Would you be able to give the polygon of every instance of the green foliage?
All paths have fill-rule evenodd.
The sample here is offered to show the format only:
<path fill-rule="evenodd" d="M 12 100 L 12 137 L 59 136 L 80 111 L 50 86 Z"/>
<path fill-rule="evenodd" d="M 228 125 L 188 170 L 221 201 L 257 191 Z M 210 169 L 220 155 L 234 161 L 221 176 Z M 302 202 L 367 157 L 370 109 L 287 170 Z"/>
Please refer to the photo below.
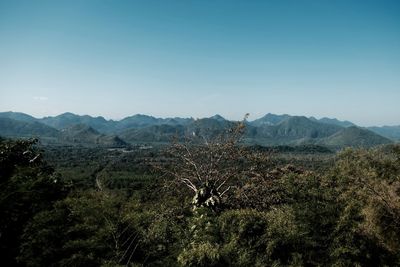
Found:
<path fill-rule="evenodd" d="M 50 137 L 55 138 L 58 136 L 59 132 L 55 129 L 37 121 L 23 121 L 0 117 L 0 135 L 7 137 L 25 137 L 23 138 L 30 137 Z"/>
<path fill-rule="evenodd" d="M 0 140 L 0 246 L 2 257 L 2 262 L 7 265 L 15 265 L 15 258 L 18 254 L 18 249 L 21 234 L 26 223 L 31 219 L 34 214 L 50 208 L 53 202 L 64 196 L 65 190 L 64 186 L 59 177 L 53 174 L 53 169 L 48 166 L 42 159 L 41 154 L 35 146 L 37 140 L 16 141 Z"/>
<path fill-rule="evenodd" d="M 340 262 L 357 262 L 361 265 L 370 265 L 374 266 L 386 264 L 391 266 L 395 261 L 399 265 L 400 237 L 400 175 L 399 146 L 393 146 L 386 150 L 381 149 L 369 150 L 345 150 L 341 154 L 334 170 L 331 179 L 336 181 L 339 199 L 344 207 L 335 235 L 335 247 L 332 252 Z"/>
<path fill-rule="evenodd" d="M 262 266 L 262 262 L 266 263 L 266 236 L 268 225 L 268 220 L 266 214 L 264 213 L 252 210 L 233 210 L 223 213 L 218 220 L 220 229 L 220 233 L 222 241 L 221 252 L 226 263 L 232 266 Z"/>
<path fill-rule="evenodd" d="M 190 248 L 185 248 L 182 252 L 178 257 L 178 262 L 183 266 L 204 266 L 202 267 L 211 266 L 218 266 L 220 257 L 219 252 L 219 247 L 216 243 L 205 242 L 197 243 L 193 244 Z"/>
<path fill-rule="evenodd" d="M 101 192 L 88 192 L 70 196 L 58 202 L 56 202 L 52 210 L 42 212 L 37 214 L 27 226 L 24 233 L 19 260 L 29 266 L 98 266 L 106 260 L 113 260 L 119 262 L 124 262 L 126 255 L 122 255 L 126 249 L 130 254 L 132 251 L 122 244 L 127 235 L 131 235 L 135 230 L 131 224 L 124 220 L 122 201 L 118 196 Z"/>

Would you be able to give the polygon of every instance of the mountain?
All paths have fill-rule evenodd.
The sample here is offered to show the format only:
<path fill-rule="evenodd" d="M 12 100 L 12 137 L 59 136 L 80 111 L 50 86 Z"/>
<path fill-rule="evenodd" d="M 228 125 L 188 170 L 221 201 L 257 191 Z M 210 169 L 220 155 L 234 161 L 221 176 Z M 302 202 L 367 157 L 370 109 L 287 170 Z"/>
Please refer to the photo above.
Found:
<path fill-rule="evenodd" d="M 396 141 L 400 141 L 400 125 L 398 126 L 392 126 L 374 127 L 369 127 L 367 128 L 375 133 L 385 137 Z"/>
<path fill-rule="evenodd" d="M 137 128 L 141 128 L 153 125 L 159 124 L 159 119 L 156 118 L 152 116 L 144 115 L 140 114 L 137 114 L 132 116 L 123 119 L 118 122 L 117 129 L 121 130 L 122 129 Z"/>
<path fill-rule="evenodd" d="M 196 119 L 196 120 L 186 118 L 183 124 L 178 124 L 172 123 L 167 119 L 163 119 L 157 122 L 160 125 L 155 125 L 144 127 L 131 128 L 121 132 L 120 135 L 124 140 L 131 142 L 137 142 L 141 141 L 148 142 L 169 142 L 175 138 L 181 140 L 185 137 L 192 136 L 201 136 L 206 138 L 210 138 L 227 130 L 234 123 L 225 119 L 219 115 L 216 115 L 209 118 Z"/>
<path fill-rule="evenodd" d="M 131 116 L 123 119 L 117 122 L 115 126 L 115 131 L 120 131 L 120 132 L 125 130 L 134 128 L 135 129 L 144 128 L 146 127 L 158 125 L 158 126 L 165 125 L 170 125 L 174 126 L 179 125 L 186 125 L 194 121 L 193 120 L 192 118 L 181 118 L 177 117 L 173 118 L 156 118 L 152 116 L 144 115 L 140 114 L 136 114 L 136 115 Z"/>
<path fill-rule="evenodd" d="M 184 137 L 196 135 L 201 136 L 206 138 L 210 138 L 226 130 L 233 123 L 224 119 L 216 118 L 205 118 L 201 119 L 197 119 L 183 125 L 180 124 L 176 125 L 163 124 L 159 125 L 155 125 L 139 128 L 134 128 L 128 129 L 120 133 L 121 138 L 129 142 L 169 142 L 176 138 L 182 141 Z M 158 123 L 162 123 L 161 121 Z"/>
<path fill-rule="evenodd" d="M 30 122 L 26 122 L 19 120 L 12 119 L 2 117 L 4 118 L 0 118 L 0 136 L 9 137 L 59 137 L 59 132 L 55 129 L 36 121 Z"/>
<path fill-rule="evenodd" d="M 328 137 L 342 129 L 343 128 L 339 126 L 326 124 L 311 120 L 303 116 L 290 116 L 276 125 L 265 125 L 255 128 L 249 129 L 247 136 L 248 141 L 263 145 L 279 145 L 311 143 L 320 138 Z"/>
<path fill-rule="evenodd" d="M 355 124 L 349 121 L 341 121 L 335 118 L 329 118 L 325 117 L 318 120 L 313 117 L 309 117 L 311 118 L 309 119 L 316 120 L 323 123 L 335 125 L 343 127 L 357 126 Z"/>
<path fill-rule="evenodd" d="M 76 124 L 61 130 L 61 137 L 66 140 L 76 142 L 74 141 L 81 142 L 93 142 L 94 144 L 95 139 L 101 134 L 90 126 L 83 124 Z"/>
<path fill-rule="evenodd" d="M 263 117 L 250 122 L 249 124 L 256 127 L 263 126 L 268 125 L 266 126 L 276 125 L 287 119 L 291 117 L 291 116 L 287 114 L 279 115 L 269 113 L 264 116 Z"/>
<path fill-rule="evenodd" d="M 84 115 L 82 116 L 67 112 L 57 116 L 53 117 L 46 117 L 39 120 L 43 123 L 54 128 L 61 130 L 74 125 L 81 124 L 85 124 L 101 132 L 107 132 L 112 131 L 113 126 L 115 125 L 115 121 L 109 121 L 101 117 L 92 117 L 88 115 Z"/>
<path fill-rule="evenodd" d="M 122 147 L 128 145 L 124 141 L 117 136 L 104 135 L 100 133 L 91 127 L 87 125 L 83 124 L 77 124 L 72 126 L 71 126 L 61 130 L 61 140 L 68 143 L 90 145 L 97 145 L 107 147 Z"/>
<path fill-rule="evenodd" d="M 215 115 L 209 118 L 210 119 L 216 120 L 220 122 L 222 122 L 226 121 L 226 119 L 220 115 L 218 114 Z"/>
<path fill-rule="evenodd" d="M 342 127 L 334 125 L 322 124 L 324 123 L 315 122 L 303 116 L 294 116 L 285 120 L 280 123 L 275 127 L 276 131 L 275 131 L 277 135 L 281 136 L 285 136 L 297 138 L 319 138 L 328 136 L 340 130 Z"/>
<path fill-rule="evenodd" d="M 268 126 L 276 125 L 292 117 L 300 117 L 298 116 L 292 116 L 287 114 L 279 115 L 269 113 L 264 116 L 249 123 L 252 125 L 257 127 L 261 126 L 270 125 Z M 325 117 L 320 119 L 316 119 L 315 117 L 309 117 L 308 119 L 313 121 L 344 127 L 356 126 L 352 122 L 348 121 L 341 121 L 335 118 L 329 118 Z"/>
<path fill-rule="evenodd" d="M 86 115 L 82 116 L 71 113 L 66 113 L 53 117 L 38 119 L 26 114 L 17 112 L 1 112 L 0 117 L 0 136 L 11 137 L 31 137 L 35 136 L 45 138 L 53 143 L 70 144 L 110 146 L 126 146 L 125 141 L 133 143 L 142 142 L 168 142 L 177 137 L 182 141 L 184 137 L 193 136 L 201 136 L 209 139 L 225 131 L 234 125 L 233 121 L 227 120 L 218 114 L 208 118 L 197 119 L 189 118 L 158 118 L 151 116 L 139 114 L 127 117 L 119 121 L 107 120 L 102 117 L 93 117 Z M 246 123 L 246 131 L 243 142 L 265 146 L 288 145 L 324 145 L 336 148 L 346 146 L 371 146 L 391 142 L 387 138 L 394 140 L 400 140 L 400 126 L 370 127 L 369 130 L 356 127 L 350 122 L 327 118 L 317 119 L 313 117 L 293 116 L 287 114 L 279 115 L 268 113 L 262 118 Z"/>
<path fill-rule="evenodd" d="M 349 147 L 347 146 L 356 147 L 371 147 L 379 145 L 392 143 L 392 141 L 371 131 L 354 126 L 349 126 L 351 127 L 345 128 L 331 136 L 328 137 L 318 142 L 318 144 L 323 145 L 330 147 Z"/>
<path fill-rule="evenodd" d="M 63 129 L 74 125 L 81 124 L 85 124 L 102 133 L 110 134 L 111 133 L 118 133 L 128 129 L 136 128 L 134 129 L 142 128 L 154 125 L 184 125 L 190 123 L 194 119 L 182 118 L 154 118 L 156 117 L 140 114 L 130 116 L 118 121 L 108 120 L 102 117 L 92 117 L 88 115 L 84 115 L 82 116 L 71 113 L 66 113 L 53 117 L 46 117 L 39 120 L 47 125 L 48 125 L 57 129 Z"/>
<path fill-rule="evenodd" d="M 25 122 L 34 122 L 39 120 L 27 114 L 19 112 L 14 112 L 8 111 L 10 112 L 0 112 L 0 118 L 6 118 L 15 120 Z"/>

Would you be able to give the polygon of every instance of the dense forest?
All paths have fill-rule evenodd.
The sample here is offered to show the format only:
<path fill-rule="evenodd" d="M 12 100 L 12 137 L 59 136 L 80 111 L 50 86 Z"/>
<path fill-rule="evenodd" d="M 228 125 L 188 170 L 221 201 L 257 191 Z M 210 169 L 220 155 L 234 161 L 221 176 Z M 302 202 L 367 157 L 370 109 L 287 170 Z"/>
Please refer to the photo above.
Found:
<path fill-rule="evenodd" d="M 0 139 L 0 241 L 2 266 L 322 266 L 400 266 L 400 144 L 389 144 L 367 149 L 349 148 L 336 152 L 316 146 L 293 147 L 289 146 L 271 147 L 242 145 L 243 125 L 239 124 L 221 134 L 206 138 L 195 136 L 189 140 L 177 140 L 166 146 L 115 148 L 43 145 L 32 139 Z"/>

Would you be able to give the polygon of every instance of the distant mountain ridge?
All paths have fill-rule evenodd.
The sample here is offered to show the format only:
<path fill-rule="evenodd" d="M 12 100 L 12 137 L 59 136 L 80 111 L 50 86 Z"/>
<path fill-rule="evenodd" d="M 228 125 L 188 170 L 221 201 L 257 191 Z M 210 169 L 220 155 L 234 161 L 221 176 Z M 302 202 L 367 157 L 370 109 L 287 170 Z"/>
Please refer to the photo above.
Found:
<path fill-rule="evenodd" d="M 313 143 L 316 139 L 328 137 L 341 130 L 342 127 L 335 125 L 330 125 L 313 121 L 303 116 L 290 116 L 274 125 L 264 124 L 258 127 L 254 127 L 253 129 L 249 129 L 250 133 L 248 134 L 249 142 L 264 145 L 297 145 L 307 143 Z"/>
<path fill-rule="evenodd" d="M 398 126 L 391 126 L 373 127 L 368 127 L 367 129 L 375 133 L 386 137 L 392 140 L 400 140 L 400 125 Z"/>
<path fill-rule="evenodd" d="M 47 125 L 60 130 L 77 124 L 85 124 L 99 131 L 103 131 L 108 129 L 108 128 L 115 123 L 112 120 L 108 121 L 102 117 L 93 117 L 86 115 L 80 116 L 69 112 L 53 117 L 45 117 L 41 119 L 37 119 L 41 122 Z"/>
<path fill-rule="evenodd" d="M 291 116 L 287 114 L 279 115 L 269 113 L 264 116 L 249 123 L 252 125 L 257 127 L 258 126 L 262 126 L 266 125 L 270 126 L 272 125 L 276 125 L 285 120 L 291 117 Z"/>
<path fill-rule="evenodd" d="M 310 117 L 311 120 L 313 120 L 328 124 L 336 125 L 338 126 L 347 127 L 356 126 L 355 124 L 349 121 L 341 121 L 335 118 L 330 118 L 324 117 L 320 119 L 319 120 L 313 117 Z"/>
<path fill-rule="evenodd" d="M 15 120 L 25 122 L 35 122 L 41 120 L 36 118 L 35 118 L 32 116 L 24 113 L 18 112 L 14 112 L 8 111 L 10 112 L 0 112 L 0 118 L 14 119 Z"/>
<path fill-rule="evenodd" d="M 7 137 L 15 137 L 13 136 L 22 137 L 40 136 L 43 137 L 52 137 L 54 138 L 59 136 L 59 132 L 53 128 L 36 121 L 32 121 L 26 122 L 27 121 L 13 119 L 6 117 L 0 117 L 0 136 Z"/>
<path fill-rule="evenodd" d="M 0 136 L 11 137 L 27 137 L 31 136 L 56 138 L 61 142 L 107 146 L 124 146 L 128 143 L 147 142 L 169 142 L 173 138 L 182 138 L 189 135 L 199 135 L 209 137 L 214 136 L 232 125 L 232 121 L 227 120 L 218 114 L 208 118 L 197 119 L 189 118 L 161 118 L 140 114 L 130 116 L 118 121 L 107 120 L 103 117 L 94 117 L 87 115 L 77 115 L 69 112 L 52 117 L 46 117 L 39 119 L 23 113 L 15 112 L 0 112 Z M 360 146 L 365 147 L 388 143 L 400 139 L 400 127 L 381 127 L 361 128 L 356 126 L 352 122 L 326 118 L 317 119 L 313 117 L 293 116 L 287 114 L 279 115 L 269 113 L 256 120 L 246 122 L 247 126 L 244 140 L 248 143 L 267 146 L 278 145 L 290 145 L 313 144 L 323 145 L 331 147 Z"/>

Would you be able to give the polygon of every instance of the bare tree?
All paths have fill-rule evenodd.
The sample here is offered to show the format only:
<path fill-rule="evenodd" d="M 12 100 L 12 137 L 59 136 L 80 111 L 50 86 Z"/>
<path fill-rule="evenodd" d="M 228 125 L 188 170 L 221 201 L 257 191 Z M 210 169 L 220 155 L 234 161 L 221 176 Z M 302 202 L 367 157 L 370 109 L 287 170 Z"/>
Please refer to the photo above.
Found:
<path fill-rule="evenodd" d="M 207 138 L 203 136 L 198 136 L 194 132 L 190 138 L 186 138 L 184 142 L 174 141 L 168 151 L 168 153 L 172 159 L 172 165 L 168 168 L 164 168 L 163 171 L 171 175 L 174 181 L 184 185 L 194 193 L 192 204 L 194 209 L 201 207 L 206 207 L 215 210 L 220 208 L 223 199 L 231 189 L 235 182 L 250 175 L 257 175 L 261 162 L 265 163 L 265 157 L 260 157 L 260 154 L 252 152 L 247 148 L 240 144 L 245 130 L 245 122 L 248 115 L 247 113 L 244 120 L 236 123 L 230 128 L 211 138 Z"/>

